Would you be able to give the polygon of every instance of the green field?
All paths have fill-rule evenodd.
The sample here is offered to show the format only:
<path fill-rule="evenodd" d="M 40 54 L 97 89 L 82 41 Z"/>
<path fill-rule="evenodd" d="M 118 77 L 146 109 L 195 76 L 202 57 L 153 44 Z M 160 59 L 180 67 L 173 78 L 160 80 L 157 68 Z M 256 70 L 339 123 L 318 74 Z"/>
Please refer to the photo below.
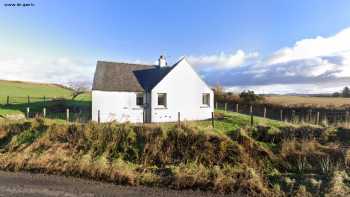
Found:
<path fill-rule="evenodd" d="M 42 96 L 51 97 L 62 97 L 66 98 L 70 97 L 72 91 L 69 89 L 59 85 L 51 84 L 32 83 L 28 82 L 6 81 L 0 80 L 0 103 L 3 103 L 2 104 L 6 102 L 7 96 L 14 97 L 25 97 L 29 96 L 34 97 L 44 97 Z"/>
<path fill-rule="evenodd" d="M 33 83 L 29 82 L 8 81 L 0 80 L 0 116 L 2 116 L 9 114 L 25 113 L 27 107 L 31 107 L 30 108 L 32 112 L 41 112 L 44 106 L 51 109 L 59 107 L 82 107 L 86 108 L 90 106 L 91 97 L 90 93 L 85 93 L 79 96 L 72 100 L 72 90 L 66 87 L 60 85 L 54 84 Z M 30 102 L 28 105 L 28 95 L 30 98 Z M 10 105 L 7 105 L 8 98 Z M 45 98 L 45 104 L 44 101 L 44 96 Z"/>

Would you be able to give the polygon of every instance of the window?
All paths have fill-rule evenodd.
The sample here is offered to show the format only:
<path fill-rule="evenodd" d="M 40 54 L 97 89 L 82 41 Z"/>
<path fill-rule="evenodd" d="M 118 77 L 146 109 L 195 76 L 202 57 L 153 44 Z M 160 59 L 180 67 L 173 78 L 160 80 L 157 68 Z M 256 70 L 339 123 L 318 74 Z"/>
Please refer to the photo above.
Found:
<path fill-rule="evenodd" d="M 143 106 L 144 102 L 144 94 L 142 93 L 137 93 L 136 98 L 136 105 L 139 106 Z"/>
<path fill-rule="evenodd" d="M 210 94 L 208 93 L 203 93 L 202 96 L 202 104 L 208 106 L 210 106 Z"/>
<path fill-rule="evenodd" d="M 167 103 L 167 94 L 165 93 L 158 93 L 158 106 L 162 106 L 166 107 Z"/>

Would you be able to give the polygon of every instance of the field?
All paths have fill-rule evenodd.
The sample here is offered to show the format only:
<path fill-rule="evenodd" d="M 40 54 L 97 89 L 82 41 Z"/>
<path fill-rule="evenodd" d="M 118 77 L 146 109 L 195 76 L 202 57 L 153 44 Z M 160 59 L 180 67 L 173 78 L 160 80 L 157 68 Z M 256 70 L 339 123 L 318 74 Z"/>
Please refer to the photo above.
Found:
<path fill-rule="evenodd" d="M 303 106 L 322 107 L 339 107 L 350 106 L 350 98 L 344 98 L 324 97 L 319 97 L 299 96 L 267 96 L 265 97 L 267 102 L 272 104 L 290 106 Z"/>
<path fill-rule="evenodd" d="M 89 108 L 91 99 L 90 93 L 85 93 L 80 95 L 73 100 L 72 99 L 72 90 L 66 87 L 60 85 L 52 84 L 33 83 L 29 82 L 8 81 L 0 80 L 0 116 L 4 116 L 10 114 L 26 114 L 26 108 L 30 106 L 31 115 L 34 115 L 36 113 L 41 113 L 44 107 L 46 107 L 50 113 L 50 109 L 54 109 L 55 113 L 51 112 L 51 113 L 47 115 L 53 115 L 57 116 L 57 119 L 64 119 L 64 112 L 66 108 L 79 107 L 85 109 Z M 28 95 L 30 98 L 30 102 L 28 105 Z M 6 105 L 9 100 L 10 105 Z"/>
<path fill-rule="evenodd" d="M 70 97 L 72 91 L 69 89 L 59 85 L 52 84 L 48 84 L 34 83 L 28 82 L 8 81 L 0 80 L 0 103 L 4 103 L 6 102 L 6 98 L 7 96 L 16 97 L 25 97 L 29 96 L 34 97 L 44 97 L 42 96 L 51 97 L 62 97 L 66 98 Z"/>

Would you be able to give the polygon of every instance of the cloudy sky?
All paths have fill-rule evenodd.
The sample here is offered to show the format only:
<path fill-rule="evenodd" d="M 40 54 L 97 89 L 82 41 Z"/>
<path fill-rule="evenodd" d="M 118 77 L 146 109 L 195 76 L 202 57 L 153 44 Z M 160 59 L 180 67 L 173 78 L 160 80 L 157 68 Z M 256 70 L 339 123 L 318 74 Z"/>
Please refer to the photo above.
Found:
<path fill-rule="evenodd" d="M 173 63 L 182 56 L 186 56 L 189 61 L 206 81 L 211 85 L 221 85 L 232 91 L 250 89 L 260 93 L 327 93 L 341 90 L 346 85 L 350 86 L 350 0 L 323 1 L 315 0 L 276 1 L 272 0 L 264 1 L 232 1 L 228 0 L 214 1 L 207 0 L 189 1 L 184 0 L 172 1 L 151 0 L 142 2 L 134 0 L 124 1 L 77 1 L 59 0 L 45 1 L 26 1 L 0 0 L 0 79 L 63 83 L 66 84 L 73 81 L 86 81 L 91 82 L 97 60 L 150 63 L 151 65 L 162 53 L 166 56 L 169 63 Z M 6 3 L 31 3 L 35 6 L 5 6 Z"/>

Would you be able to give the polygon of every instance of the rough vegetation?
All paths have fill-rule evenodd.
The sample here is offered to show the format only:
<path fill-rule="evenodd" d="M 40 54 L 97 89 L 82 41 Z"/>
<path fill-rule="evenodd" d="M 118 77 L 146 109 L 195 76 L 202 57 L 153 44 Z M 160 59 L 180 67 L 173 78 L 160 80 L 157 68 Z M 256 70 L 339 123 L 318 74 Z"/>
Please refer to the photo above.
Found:
<path fill-rule="evenodd" d="M 245 194 L 251 196 L 308 196 L 312 195 L 321 196 L 346 196 L 350 193 L 348 169 L 350 162 L 349 140 L 350 130 L 343 128 L 326 128 L 307 125 L 303 126 L 287 125 L 256 125 L 252 128 L 243 127 L 228 131 L 222 132 L 204 127 L 200 124 L 186 123 L 179 125 L 137 125 L 112 123 L 106 124 L 57 124 L 48 122 L 41 119 L 36 119 L 31 121 L 17 122 L 0 122 L 0 169 L 14 171 L 23 170 L 89 178 L 120 184 L 156 186 L 177 189 L 197 189 L 220 193 Z"/>

